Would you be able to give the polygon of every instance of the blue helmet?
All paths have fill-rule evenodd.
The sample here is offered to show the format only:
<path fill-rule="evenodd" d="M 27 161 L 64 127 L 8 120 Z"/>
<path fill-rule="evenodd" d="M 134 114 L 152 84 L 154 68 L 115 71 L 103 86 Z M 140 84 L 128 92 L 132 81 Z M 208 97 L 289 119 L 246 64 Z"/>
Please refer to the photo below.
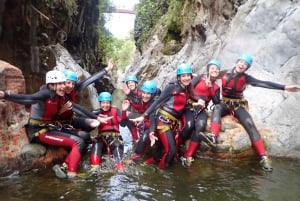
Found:
<path fill-rule="evenodd" d="M 128 75 L 127 77 L 126 75 L 125 83 L 127 83 L 129 81 L 135 81 L 133 82 L 138 83 L 138 80 L 136 76 L 132 75 Z"/>
<path fill-rule="evenodd" d="M 78 81 L 78 77 L 76 73 L 72 71 L 68 70 L 64 70 L 63 72 L 65 75 L 67 80 L 70 80 L 76 82 Z"/>
<path fill-rule="evenodd" d="M 249 68 L 252 64 L 253 60 L 253 59 L 251 55 L 249 54 L 244 54 L 240 56 L 239 55 L 238 62 L 240 60 L 244 60 L 248 65 Z"/>
<path fill-rule="evenodd" d="M 112 97 L 111 93 L 107 92 L 101 92 L 98 97 L 98 101 L 100 102 L 105 101 L 110 101 L 111 102 L 112 101 Z"/>
<path fill-rule="evenodd" d="M 145 81 L 142 86 L 141 89 L 143 92 L 148 92 L 146 93 L 154 94 L 156 93 L 157 85 L 155 81 L 151 80 L 147 81 Z"/>
<path fill-rule="evenodd" d="M 192 67 L 188 64 L 182 64 L 178 66 L 177 65 L 177 69 L 176 73 L 177 75 L 188 74 L 192 74 Z"/>
<path fill-rule="evenodd" d="M 212 60 L 207 63 L 207 69 L 208 71 L 208 67 L 211 65 L 216 65 L 220 70 L 221 68 L 221 64 L 219 60 L 215 59 Z"/>

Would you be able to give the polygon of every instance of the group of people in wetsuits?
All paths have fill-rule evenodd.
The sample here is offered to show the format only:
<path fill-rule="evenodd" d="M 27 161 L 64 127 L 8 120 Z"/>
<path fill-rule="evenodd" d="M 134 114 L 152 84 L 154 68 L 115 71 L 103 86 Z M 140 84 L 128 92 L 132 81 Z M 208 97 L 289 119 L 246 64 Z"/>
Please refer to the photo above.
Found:
<path fill-rule="evenodd" d="M 53 70 L 46 73 L 46 85 L 42 86 L 39 91 L 33 94 L 15 94 L 8 91 L 0 91 L 0 99 L 4 99 L 21 104 L 31 104 L 30 117 L 26 126 L 26 131 L 30 141 L 53 146 L 65 146 L 70 150 L 63 163 L 54 165 L 53 169 L 58 178 L 72 178 L 76 176 L 79 164 L 88 144 L 92 143 L 90 154 L 91 167 L 89 172 L 94 175 L 99 174 L 103 154 L 107 153 L 112 155 L 115 162 L 115 167 L 118 171 L 123 170 L 125 165 L 123 159 L 124 143 L 119 129 L 119 125 L 128 127 L 132 135 L 132 139 L 135 144 L 131 159 L 136 160 L 144 157 L 148 147 L 152 147 L 151 156 L 143 162 L 147 164 L 157 164 L 160 169 L 171 166 L 175 157 L 178 156 L 178 149 L 186 140 L 190 140 L 185 152 L 180 158 L 184 167 L 190 167 L 193 161 L 193 156 L 202 140 L 212 146 L 216 146 L 218 137 L 221 127 L 221 116 L 232 114 L 241 124 L 245 128 L 260 159 L 260 163 L 265 171 L 272 171 L 271 161 L 267 156 L 263 141 L 247 109 L 247 101 L 243 95 L 246 85 L 289 91 L 293 92 L 300 91 L 300 85 L 284 85 L 256 79 L 245 72 L 251 67 L 253 61 L 251 55 L 243 54 L 238 59 L 233 69 L 221 70 L 221 64 L 219 60 L 211 60 L 207 65 L 207 73 L 200 75 L 194 75 L 190 64 L 181 64 L 177 66 L 176 73 L 177 79 L 166 86 L 164 90 L 160 90 L 154 80 L 145 81 L 139 90 L 137 77 L 128 75 L 122 88 L 126 97 L 122 102 L 121 110 L 112 105 L 112 94 L 108 92 L 101 92 L 98 97 L 99 109 L 89 111 L 76 103 L 76 95 L 79 91 L 103 76 L 113 68 L 113 63 L 111 59 L 107 67 L 98 73 L 83 81 L 79 81 L 75 72 L 68 70 L 61 71 Z M 205 133 L 208 116 L 207 108 L 211 101 L 214 106 L 212 112 L 210 133 Z M 98 132 L 96 137 L 91 138 L 90 133 L 96 127 Z M 221 80 L 222 85 L 215 84 L 217 79 Z"/>
<path fill-rule="evenodd" d="M 201 141 L 203 141 L 213 147 L 217 145 L 217 140 L 221 127 L 221 117 L 231 114 L 238 120 L 247 132 L 254 148 L 260 158 L 260 164 L 265 171 L 273 171 L 271 161 L 268 157 L 261 137 L 248 110 L 248 105 L 247 101 L 244 97 L 243 92 L 247 85 L 272 89 L 284 90 L 292 92 L 300 91 L 300 85 L 284 85 L 272 82 L 259 80 L 246 73 L 253 63 L 252 55 L 244 54 L 239 56 L 234 67 L 227 70 L 221 70 L 221 64 L 219 60 L 211 60 L 207 65 L 207 73 L 202 75 L 197 75 L 193 74 L 192 67 L 188 64 L 182 64 L 178 66 L 176 72 L 177 80 L 168 84 L 158 97 L 156 97 L 149 107 L 138 117 L 129 119 L 138 126 L 150 120 L 149 130 L 143 133 L 148 136 L 139 138 L 138 144 L 145 139 L 149 139 L 149 145 L 156 144 L 156 148 L 151 157 L 144 162 L 146 164 L 157 164 L 159 168 L 163 169 L 170 166 L 178 153 L 179 146 L 187 140 L 191 140 L 184 154 L 180 158 L 184 167 L 190 167 L 193 161 L 193 157 Z M 212 100 L 213 106 L 210 129 L 210 133 L 205 133 L 208 118 L 207 107 Z M 145 148 L 141 149 L 138 145 L 132 157 L 132 159 L 138 158 L 143 155 Z M 221 81 L 221 87 L 216 82 L 219 78 Z"/>

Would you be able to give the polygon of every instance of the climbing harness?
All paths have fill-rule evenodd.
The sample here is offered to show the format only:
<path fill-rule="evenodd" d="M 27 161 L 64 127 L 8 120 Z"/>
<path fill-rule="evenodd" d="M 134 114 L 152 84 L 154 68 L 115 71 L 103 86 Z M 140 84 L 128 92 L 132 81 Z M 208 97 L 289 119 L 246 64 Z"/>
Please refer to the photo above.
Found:
<path fill-rule="evenodd" d="M 169 113 L 164 110 L 160 109 L 157 111 L 160 113 L 158 119 L 165 125 L 158 125 L 157 128 L 159 130 L 162 132 L 165 132 L 169 130 L 174 130 L 172 129 L 176 128 L 176 130 L 180 130 L 182 122 Z"/>
<path fill-rule="evenodd" d="M 243 98 L 239 99 L 234 99 L 223 97 L 222 98 L 221 103 L 222 101 L 231 112 L 232 115 L 234 115 L 234 112 L 241 107 L 245 108 L 248 112 L 249 109 L 248 102 L 247 100 Z"/>
<path fill-rule="evenodd" d="M 30 118 L 27 125 L 25 126 L 29 129 L 30 128 L 36 130 L 34 132 L 34 136 L 37 137 L 41 134 L 46 132 L 50 130 L 58 130 L 60 131 L 63 127 L 61 123 L 57 121 L 56 122 L 44 121 Z M 30 132 L 32 132 L 32 130 L 27 130 Z M 39 130 L 37 132 L 36 129 L 37 129 Z M 41 128 L 39 129 L 37 128 Z"/>
<path fill-rule="evenodd" d="M 122 145 L 124 143 L 119 132 L 101 132 L 100 134 L 99 132 L 99 137 L 106 145 L 108 155 L 111 155 L 111 152 L 110 147 L 114 142 L 118 140 Z"/>

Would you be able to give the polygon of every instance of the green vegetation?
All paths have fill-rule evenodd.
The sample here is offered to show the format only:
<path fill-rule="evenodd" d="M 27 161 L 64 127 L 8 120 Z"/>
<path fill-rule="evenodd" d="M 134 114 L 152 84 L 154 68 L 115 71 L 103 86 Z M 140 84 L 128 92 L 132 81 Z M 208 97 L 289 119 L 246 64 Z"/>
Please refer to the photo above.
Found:
<path fill-rule="evenodd" d="M 143 43 L 148 39 L 151 33 L 152 28 L 158 23 L 166 27 L 167 33 L 164 39 L 164 43 L 167 43 L 172 40 L 180 41 L 181 37 L 180 38 L 181 31 L 183 24 L 183 19 L 180 14 L 183 6 L 183 0 L 140 0 L 140 5 L 139 3 L 136 7 L 137 16 L 136 14 L 135 36 L 136 44 L 137 48 L 141 48 Z"/>
<path fill-rule="evenodd" d="M 170 0 L 140 0 L 140 2 L 136 7 L 135 9 L 137 14 L 136 15 L 135 30 L 134 37 L 136 41 L 136 45 L 139 50 L 141 48 L 143 43 L 148 39 L 151 33 L 152 28 L 153 28 L 161 17 L 162 16 L 167 12 L 169 5 Z"/>
<path fill-rule="evenodd" d="M 107 50 L 106 54 L 107 58 L 113 58 L 116 66 L 117 66 L 120 71 L 121 69 L 123 73 L 124 72 L 127 65 L 128 66 L 130 64 L 132 56 L 135 50 L 135 44 L 133 39 L 121 39 L 113 38 L 112 41 L 110 50 Z"/>
<path fill-rule="evenodd" d="M 68 36 L 69 42 L 67 45 L 74 54 L 78 54 L 82 59 L 84 64 L 84 68 L 92 73 L 98 71 L 99 63 L 104 64 L 111 58 L 113 58 L 116 66 L 124 72 L 126 66 L 130 65 L 130 60 L 135 49 L 134 40 L 132 36 L 130 38 L 121 40 L 116 38 L 104 27 L 107 20 L 107 13 L 113 11 L 114 8 L 110 0 L 103 0 L 96 2 L 92 0 L 45 0 L 44 3 L 48 9 L 58 8 L 55 13 L 54 21 L 60 25 L 67 20 L 73 21 L 72 29 Z"/>
<path fill-rule="evenodd" d="M 168 9 L 168 11 L 160 20 L 163 26 L 164 25 L 165 26 L 167 30 L 167 34 L 164 39 L 164 43 L 166 43 L 172 40 L 180 41 L 181 39 L 180 35 L 183 24 L 183 19 L 181 15 L 180 14 L 182 9 L 183 3 L 183 1 L 174 0 L 170 0 L 170 5 Z"/>
<path fill-rule="evenodd" d="M 97 27 L 98 43 L 97 47 L 98 53 L 97 53 L 101 58 L 101 60 L 105 63 L 111 58 L 113 59 L 115 64 L 119 70 L 125 71 L 126 66 L 130 65 L 130 60 L 134 52 L 135 48 L 133 37 L 131 37 L 127 39 L 118 39 L 113 36 L 105 27 L 106 19 L 105 12 L 113 9 L 113 8 L 108 2 L 104 3 L 104 1 L 100 1 L 99 6 L 99 19 L 100 23 Z"/>

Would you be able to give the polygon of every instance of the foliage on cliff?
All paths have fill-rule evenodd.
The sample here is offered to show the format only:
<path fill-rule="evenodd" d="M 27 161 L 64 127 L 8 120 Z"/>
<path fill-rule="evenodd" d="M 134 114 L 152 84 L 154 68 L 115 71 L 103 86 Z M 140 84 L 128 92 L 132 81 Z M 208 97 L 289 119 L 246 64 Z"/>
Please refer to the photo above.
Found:
<path fill-rule="evenodd" d="M 24 1 L 16 0 L 5 0 L 0 4 L 3 6 L 0 10 L 0 54 L 2 59 L 19 67 L 24 73 L 27 83 L 27 92 L 31 93 L 37 90 L 43 81 L 44 74 L 56 65 L 55 55 L 51 49 L 52 45 L 60 44 L 68 50 L 79 65 L 89 72 L 92 73 L 96 72 L 103 68 L 109 56 L 111 56 L 106 54 L 112 49 L 113 37 L 105 27 L 106 19 L 105 13 L 109 12 L 113 9 L 110 0 L 47 0 L 43 1 L 37 0 Z"/>
<path fill-rule="evenodd" d="M 166 43 L 172 40 L 180 40 L 181 28 L 182 30 L 183 22 L 181 15 L 180 15 L 183 4 L 182 0 L 141 0 L 139 4 L 136 7 L 136 12 L 135 33 L 134 35 L 136 43 L 137 48 L 141 49 L 142 46 L 147 40 L 151 34 L 151 30 L 158 24 L 160 24 L 165 27 L 165 30 L 167 30 L 164 40 L 165 44 Z"/>

